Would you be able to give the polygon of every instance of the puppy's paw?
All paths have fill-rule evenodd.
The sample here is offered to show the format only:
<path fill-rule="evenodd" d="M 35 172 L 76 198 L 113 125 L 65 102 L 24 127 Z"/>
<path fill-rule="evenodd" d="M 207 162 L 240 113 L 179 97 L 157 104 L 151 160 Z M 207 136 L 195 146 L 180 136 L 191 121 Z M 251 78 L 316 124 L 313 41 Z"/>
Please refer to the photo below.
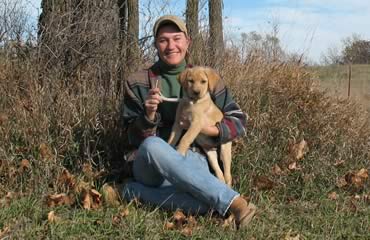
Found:
<path fill-rule="evenodd" d="M 231 187 L 232 185 L 232 179 L 231 175 L 224 175 L 224 180 L 225 184 L 226 184 Z"/>
<path fill-rule="evenodd" d="M 178 148 L 177 150 L 181 155 L 185 156 L 186 154 L 186 149 L 182 149 Z"/>

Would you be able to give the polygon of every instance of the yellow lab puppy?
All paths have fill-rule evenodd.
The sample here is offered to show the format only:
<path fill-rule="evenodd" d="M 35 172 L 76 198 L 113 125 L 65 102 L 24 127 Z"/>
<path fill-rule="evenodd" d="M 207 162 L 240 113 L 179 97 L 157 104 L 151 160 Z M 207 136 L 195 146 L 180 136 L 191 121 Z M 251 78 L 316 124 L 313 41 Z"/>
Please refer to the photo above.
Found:
<path fill-rule="evenodd" d="M 176 144 L 181 136 L 183 129 L 183 121 L 189 121 L 190 125 L 183 137 L 181 138 L 177 148 L 178 152 L 184 155 L 194 141 L 200 146 L 201 146 L 208 157 L 209 162 L 217 177 L 222 181 L 231 186 L 232 181 L 231 172 L 231 149 L 232 143 L 230 142 L 221 145 L 220 157 L 223 163 L 224 173 L 222 171 L 218 163 L 217 152 L 215 148 L 209 147 L 214 145 L 212 142 L 212 138 L 201 133 L 202 126 L 206 123 L 210 125 L 214 125 L 222 120 L 223 114 L 220 110 L 214 103 L 211 98 L 210 93 L 215 87 L 220 78 L 216 71 L 210 68 L 204 67 L 195 67 L 187 69 L 180 74 L 178 79 L 184 91 L 185 95 L 180 101 L 177 109 L 175 122 L 169 138 L 168 143 L 172 145 Z"/>

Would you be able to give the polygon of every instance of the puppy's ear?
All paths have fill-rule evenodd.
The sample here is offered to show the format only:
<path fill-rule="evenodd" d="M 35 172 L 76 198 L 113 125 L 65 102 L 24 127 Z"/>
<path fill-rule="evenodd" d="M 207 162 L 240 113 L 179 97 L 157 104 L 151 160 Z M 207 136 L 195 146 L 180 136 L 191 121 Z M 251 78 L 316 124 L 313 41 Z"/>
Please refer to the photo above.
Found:
<path fill-rule="evenodd" d="M 205 72 L 207 76 L 208 80 L 209 89 L 210 91 L 214 91 L 217 85 L 220 80 L 220 76 L 217 72 L 217 71 L 211 68 L 207 67 L 206 69 L 205 67 Z"/>
<path fill-rule="evenodd" d="M 178 81 L 183 88 L 186 88 L 186 82 L 187 76 L 190 70 L 191 69 L 186 69 L 178 75 L 177 78 Z"/>

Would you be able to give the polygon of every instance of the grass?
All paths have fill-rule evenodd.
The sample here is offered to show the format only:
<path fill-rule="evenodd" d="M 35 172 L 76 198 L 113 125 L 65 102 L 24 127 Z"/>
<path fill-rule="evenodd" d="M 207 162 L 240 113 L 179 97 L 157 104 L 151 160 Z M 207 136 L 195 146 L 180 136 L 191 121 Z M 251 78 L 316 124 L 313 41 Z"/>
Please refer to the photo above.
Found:
<path fill-rule="evenodd" d="M 111 207 L 104 201 L 95 209 L 85 210 L 82 194 L 75 192 L 75 203 L 52 207 L 47 205 L 46 196 L 58 193 L 71 193 L 67 183 L 74 185 L 78 181 L 102 192 L 102 186 L 108 179 L 106 172 L 122 170 L 122 144 L 118 119 L 120 99 L 111 88 L 104 89 L 98 80 L 91 76 L 88 65 L 72 87 L 66 84 L 53 73 L 43 73 L 44 84 L 39 83 L 38 62 L 30 58 L 28 63 L 1 61 L 0 90 L 0 118 L 0 238 L 27 239 L 248 239 L 370 239 L 370 190 L 367 172 L 370 165 L 370 129 L 368 113 L 360 108 L 358 103 L 349 99 L 337 98 L 314 87 L 315 74 L 297 63 L 278 62 L 274 63 L 258 58 L 242 63 L 232 56 L 224 59 L 225 65 L 220 72 L 243 110 L 249 114 L 248 135 L 235 144 L 233 164 L 234 187 L 258 206 L 257 216 L 246 231 L 237 231 L 231 226 L 222 226 L 225 220 L 215 214 L 195 217 L 196 223 L 189 222 L 176 229 L 168 229 L 167 222 L 173 222 L 173 213 L 132 202 L 121 202 L 120 206 Z M 308 146 L 302 157 L 298 158 L 292 149 L 304 139 Z M 61 183 L 60 177 L 66 167 L 73 176 L 76 182 L 69 179 Z M 128 176 L 119 171 L 118 181 Z M 53 210 L 57 219 L 52 220 L 49 215 Z M 128 210 L 128 214 L 121 215 L 123 210 Z"/>
<path fill-rule="evenodd" d="M 321 66 L 313 68 L 313 71 L 315 71 L 320 82 L 321 87 L 336 95 L 343 97 L 348 97 L 349 65 L 334 65 L 332 66 Z M 356 65 L 352 65 L 352 74 L 350 90 L 350 96 L 360 102 L 370 111 L 370 66 L 365 64 L 358 64 Z"/>
<path fill-rule="evenodd" d="M 294 200 L 280 199 L 278 195 L 273 193 L 259 193 L 254 196 L 254 200 L 258 202 L 259 213 L 247 231 L 243 232 L 221 227 L 222 220 L 204 216 L 196 217 L 197 225 L 193 230 L 191 238 L 196 239 L 243 239 L 247 238 L 266 239 L 280 239 L 289 236 L 293 237 L 299 235 L 301 239 L 366 239 L 370 238 L 369 229 L 370 225 L 369 218 L 369 203 L 361 200 L 354 200 L 349 197 L 340 197 L 338 201 L 329 200 L 324 191 L 317 195 L 307 198 L 306 194 L 310 195 L 310 188 L 302 192 L 302 196 Z M 171 213 L 148 208 L 131 205 L 127 206 L 130 212 L 128 216 L 115 222 L 113 217 L 119 215 L 119 208 L 104 207 L 94 211 L 88 211 L 77 208 L 58 207 L 54 208 L 45 208 L 42 202 L 32 197 L 25 197 L 12 202 L 7 208 L 3 208 L 0 213 L 1 227 L 10 226 L 10 235 L 16 239 L 104 239 L 186 239 L 180 230 L 164 230 L 164 224 L 171 217 Z M 55 223 L 50 223 L 47 219 L 48 212 L 53 210 L 60 219 Z M 356 204 L 355 210 L 351 204 Z"/>

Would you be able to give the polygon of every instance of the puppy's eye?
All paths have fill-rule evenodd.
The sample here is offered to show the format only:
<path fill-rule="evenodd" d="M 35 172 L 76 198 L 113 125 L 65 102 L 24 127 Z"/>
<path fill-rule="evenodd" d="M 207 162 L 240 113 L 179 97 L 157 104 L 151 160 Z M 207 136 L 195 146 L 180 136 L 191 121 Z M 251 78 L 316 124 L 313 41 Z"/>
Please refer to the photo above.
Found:
<path fill-rule="evenodd" d="M 201 84 L 206 84 L 207 82 L 207 81 L 203 79 L 202 81 L 201 79 Z"/>
<path fill-rule="evenodd" d="M 188 82 L 190 83 L 194 83 L 194 80 L 193 79 L 189 79 Z"/>

